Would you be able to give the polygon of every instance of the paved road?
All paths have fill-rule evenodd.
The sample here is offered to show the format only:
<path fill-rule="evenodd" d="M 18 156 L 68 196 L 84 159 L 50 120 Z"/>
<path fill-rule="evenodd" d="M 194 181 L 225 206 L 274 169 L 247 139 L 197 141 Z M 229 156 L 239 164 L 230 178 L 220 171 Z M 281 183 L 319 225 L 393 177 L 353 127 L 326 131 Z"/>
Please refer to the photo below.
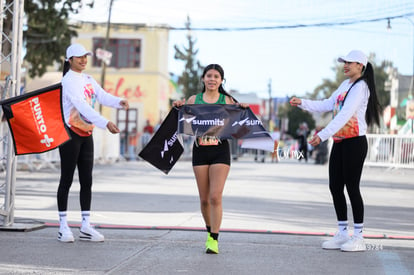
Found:
<path fill-rule="evenodd" d="M 110 165 L 97 165 L 94 172 L 93 210 L 91 220 L 107 238 L 104 243 L 95 244 L 76 241 L 72 244 L 63 244 L 56 241 L 57 227 L 56 191 L 59 175 L 58 171 L 46 170 L 35 172 L 19 171 L 17 179 L 15 222 L 15 227 L 39 223 L 44 224 L 45 228 L 28 232 L 0 230 L 0 274 L 7 274 L 189 274 L 333 274 L 414 274 L 414 218 L 413 214 L 414 206 L 414 170 L 394 170 L 365 167 L 362 179 L 362 190 L 365 201 L 365 232 L 368 251 L 364 253 L 349 253 L 322 250 L 319 245 L 336 230 L 335 216 L 328 188 L 327 166 L 308 164 L 285 160 L 279 163 L 257 163 L 247 157 L 234 162 L 224 192 L 224 212 L 219 255 L 207 255 L 203 253 L 205 234 L 199 208 L 197 191 L 190 161 L 179 161 L 169 175 L 165 175 L 146 162 L 123 162 Z M 68 218 L 74 228 L 75 238 L 80 219 L 78 190 L 80 185 L 75 181 L 70 194 Z"/>

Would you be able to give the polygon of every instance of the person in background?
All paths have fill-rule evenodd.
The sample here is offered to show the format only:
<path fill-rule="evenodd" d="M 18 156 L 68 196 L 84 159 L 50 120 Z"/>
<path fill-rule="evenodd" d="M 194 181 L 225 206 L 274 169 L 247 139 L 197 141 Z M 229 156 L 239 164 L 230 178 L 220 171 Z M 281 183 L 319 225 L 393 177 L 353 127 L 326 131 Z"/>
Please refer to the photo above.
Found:
<path fill-rule="evenodd" d="M 315 159 L 315 164 L 324 164 L 327 162 L 328 148 L 328 140 L 324 140 L 326 141 L 323 141 L 319 144 L 314 147 L 314 150 L 316 154 Z M 320 126 L 317 126 L 315 130 L 315 134 L 316 134 L 322 130 L 324 128 Z"/>
<path fill-rule="evenodd" d="M 215 254 L 219 254 L 218 239 L 223 214 L 222 203 L 222 196 L 225 184 L 230 168 L 231 157 L 229 144 L 227 140 L 220 140 L 211 136 L 207 141 L 200 137 L 196 137 L 193 147 L 192 163 L 199 193 L 201 211 L 207 230 L 207 239 L 205 245 L 205 249 L 206 253 Z M 203 87 L 201 93 L 191 96 L 185 103 L 185 100 L 173 102 L 173 106 L 179 107 L 185 104 L 237 104 L 237 101 L 225 91 L 222 85 L 224 78 L 224 72 L 221 66 L 217 64 L 211 64 L 204 68 L 202 76 Z M 241 107 L 248 108 L 248 104 L 240 104 Z"/>
<path fill-rule="evenodd" d="M 159 120 L 159 121 L 155 126 L 153 131 L 154 133 L 157 132 L 160 127 L 162 123 L 162 119 Z"/>
<path fill-rule="evenodd" d="M 271 160 L 272 164 L 273 162 L 277 163 L 279 161 L 278 157 L 279 151 L 278 153 L 279 148 L 280 132 L 280 131 L 278 127 L 277 126 L 271 134 L 272 137 L 274 141 L 274 149 L 272 153 L 271 154 Z"/>
<path fill-rule="evenodd" d="M 152 126 L 151 125 L 149 120 L 147 120 L 146 123 L 145 128 L 144 126 L 143 131 L 141 143 L 142 147 L 145 147 L 150 140 L 152 135 L 154 132 L 154 130 Z"/>
<path fill-rule="evenodd" d="M 363 237 L 364 205 L 360 190 L 360 181 L 364 163 L 368 148 L 366 135 L 368 126 L 373 123 L 380 124 L 380 106 L 377 98 L 373 68 L 364 53 L 358 50 L 353 50 L 346 56 L 338 58 L 339 62 L 344 63 L 344 73 L 347 78 L 329 98 L 321 101 L 315 101 L 293 97 L 290 101 L 291 105 L 313 112 L 322 112 L 333 111 L 334 118 L 325 128 L 312 137 L 309 143 L 315 147 L 332 136 L 334 141 L 331 152 L 329 163 L 329 186 L 332 196 L 338 224 L 338 231 L 333 238 L 323 243 L 321 248 L 328 249 L 340 249 L 344 251 L 365 251 L 366 247 Z M 348 233 L 347 205 L 344 190 L 345 185 L 351 204 L 354 223 L 354 230 L 351 239 Z"/>
<path fill-rule="evenodd" d="M 298 150 L 302 153 L 303 157 L 302 156 L 299 159 L 300 162 L 302 158 L 304 158 L 307 163 L 308 159 L 308 146 L 307 139 L 309 135 L 309 130 L 308 126 L 306 122 L 302 122 L 296 132 L 299 145 Z"/>
<path fill-rule="evenodd" d="M 125 158 L 126 156 L 126 137 L 127 137 L 126 133 L 126 129 L 120 131 L 120 155 Z"/>
<path fill-rule="evenodd" d="M 90 223 L 90 215 L 92 192 L 92 173 L 94 161 L 94 147 L 92 133 L 95 126 L 108 130 L 114 134 L 121 132 L 115 124 L 99 114 L 94 108 L 96 102 L 110 107 L 127 109 L 129 105 L 127 100 L 116 97 L 104 91 L 92 77 L 84 73 L 87 63 L 87 56 L 93 55 L 80 44 L 71 44 L 66 51 L 66 60 L 64 65 L 62 83 L 62 101 L 65 124 L 68 127 L 71 139 L 59 147 L 61 171 L 60 180 L 57 195 L 57 200 L 59 215 L 59 221 L 60 225 L 58 235 L 58 240 L 62 242 L 74 242 L 73 234 L 67 222 L 67 208 L 69 191 L 73 181 L 73 178 L 76 167 L 78 168 L 80 188 L 80 202 L 82 222 L 79 236 L 80 240 L 96 242 L 100 242 L 104 241 L 104 236 L 93 228 Z"/>
<path fill-rule="evenodd" d="M 138 137 L 138 133 L 136 127 L 134 127 L 129 134 L 128 137 L 129 142 L 128 143 L 128 150 L 129 156 L 128 160 L 130 161 L 134 161 L 138 158 L 136 156 L 136 152 Z"/>
<path fill-rule="evenodd" d="M 255 162 L 259 162 L 264 163 L 265 161 L 265 152 L 264 150 L 256 149 L 255 152 L 255 159 L 254 157 Z"/>

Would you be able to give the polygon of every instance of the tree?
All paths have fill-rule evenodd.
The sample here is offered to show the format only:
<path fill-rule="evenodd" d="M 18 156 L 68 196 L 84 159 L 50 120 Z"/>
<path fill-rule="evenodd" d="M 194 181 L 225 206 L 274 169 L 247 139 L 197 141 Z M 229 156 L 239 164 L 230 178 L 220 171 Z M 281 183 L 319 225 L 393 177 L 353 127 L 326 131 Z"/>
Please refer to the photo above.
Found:
<path fill-rule="evenodd" d="M 281 117 L 287 117 L 288 119 L 288 125 L 287 134 L 288 134 L 294 138 L 296 137 L 296 131 L 301 123 L 306 122 L 308 126 L 309 129 L 311 130 L 315 128 L 315 121 L 310 113 L 301 109 L 300 108 L 291 106 L 288 102 L 284 105 L 279 108 L 278 116 Z"/>
<path fill-rule="evenodd" d="M 375 75 L 375 81 L 378 99 L 379 102 L 382 108 L 384 108 L 389 105 L 390 105 L 390 93 L 389 88 L 386 87 L 386 83 L 389 78 L 388 70 L 393 66 L 391 61 L 381 61 L 379 65 L 375 63 L 373 63 L 373 67 Z M 375 57 L 375 55 L 373 55 L 373 60 Z"/>
<path fill-rule="evenodd" d="M 331 69 L 334 71 L 335 75 L 335 79 L 333 80 L 325 78 L 326 79 L 322 79 L 322 83 L 316 87 L 312 93 L 307 93 L 306 97 L 311 99 L 318 100 L 322 99 L 329 98 L 331 95 L 339 86 L 346 78 L 346 77 L 343 72 L 343 65 L 339 64 L 337 64 Z"/>
<path fill-rule="evenodd" d="M 53 65 L 55 61 L 62 65 L 62 58 L 65 54 L 65 50 L 70 43 L 72 38 L 77 36 L 76 26 L 68 24 L 69 15 L 77 13 L 82 6 L 82 0 L 24 0 L 24 9 L 27 21 L 23 35 L 23 39 L 26 52 L 24 59 L 29 65 L 28 73 L 30 77 L 41 76 L 46 72 L 48 66 Z M 12 30 L 12 16 L 4 18 L 4 32 L 9 35 Z M 3 52 L 6 56 L 10 51 L 10 46 L 3 42 Z M 6 0 L 8 6 L 14 0 Z M 88 6 L 93 7 L 93 0 L 91 0 Z"/>
<path fill-rule="evenodd" d="M 188 43 L 188 47 L 183 47 L 182 51 L 177 45 L 174 45 L 175 53 L 174 59 L 185 61 L 185 68 L 183 73 L 178 79 L 178 85 L 182 86 L 182 90 L 186 98 L 198 93 L 200 88 L 199 87 L 200 79 L 202 74 L 203 68 L 198 60 L 196 60 L 196 56 L 198 52 L 198 49 L 195 49 L 196 39 L 193 39 L 191 32 L 191 24 L 190 19 L 187 15 L 187 22 L 184 24 L 188 32 L 187 37 Z"/>

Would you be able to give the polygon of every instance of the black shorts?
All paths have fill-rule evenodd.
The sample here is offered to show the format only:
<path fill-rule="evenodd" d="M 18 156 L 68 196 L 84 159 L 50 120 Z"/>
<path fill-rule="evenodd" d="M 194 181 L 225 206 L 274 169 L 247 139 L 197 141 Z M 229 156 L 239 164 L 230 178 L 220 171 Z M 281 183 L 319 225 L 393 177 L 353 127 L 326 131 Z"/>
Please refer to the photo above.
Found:
<path fill-rule="evenodd" d="M 216 164 L 220 163 L 230 165 L 231 161 L 230 154 L 230 149 L 229 144 L 227 140 L 221 140 L 218 145 L 204 146 L 199 145 L 196 143 L 193 144 L 192 161 L 193 166 L 207 165 Z"/>

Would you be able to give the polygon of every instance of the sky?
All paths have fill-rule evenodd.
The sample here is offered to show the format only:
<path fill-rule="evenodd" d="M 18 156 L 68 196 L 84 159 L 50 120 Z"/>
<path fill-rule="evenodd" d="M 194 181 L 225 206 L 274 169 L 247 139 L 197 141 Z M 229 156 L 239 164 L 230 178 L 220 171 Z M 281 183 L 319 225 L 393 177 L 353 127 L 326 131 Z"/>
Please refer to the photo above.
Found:
<path fill-rule="evenodd" d="M 392 61 L 395 68 L 403 75 L 413 75 L 414 65 L 414 0 L 349 0 L 345 1 L 307 0 L 211 0 L 207 1 L 193 0 L 113 0 L 111 23 L 143 23 L 151 25 L 165 24 L 175 28 L 183 28 L 188 15 L 191 19 L 192 35 L 196 40 L 195 46 L 199 51 L 196 57 L 204 66 L 213 63 L 221 64 L 225 73 L 225 89 L 247 93 L 254 92 L 264 99 L 269 96 L 269 83 L 271 83 L 271 97 L 304 96 L 307 92 L 311 92 L 325 79 L 333 79 L 335 75 L 333 68 L 337 63 L 336 59 L 354 49 L 362 50 L 366 55 L 375 54 L 375 60 L 369 60 L 378 64 L 384 60 Z M 110 0 L 95 0 L 93 10 L 84 4 L 79 15 L 71 16 L 75 20 L 104 22 L 108 19 Z M 174 59 L 174 45 L 182 47 L 187 45 L 186 30 L 171 30 L 169 34 L 169 71 L 178 75 L 183 71 L 184 63 Z M 226 29 L 226 31 L 205 31 L 212 28 Z M 255 28 L 251 30 L 238 30 L 241 28 Z M 387 29 L 389 17 L 391 27 Z M 87 4 L 93 0 L 84 0 Z"/>

